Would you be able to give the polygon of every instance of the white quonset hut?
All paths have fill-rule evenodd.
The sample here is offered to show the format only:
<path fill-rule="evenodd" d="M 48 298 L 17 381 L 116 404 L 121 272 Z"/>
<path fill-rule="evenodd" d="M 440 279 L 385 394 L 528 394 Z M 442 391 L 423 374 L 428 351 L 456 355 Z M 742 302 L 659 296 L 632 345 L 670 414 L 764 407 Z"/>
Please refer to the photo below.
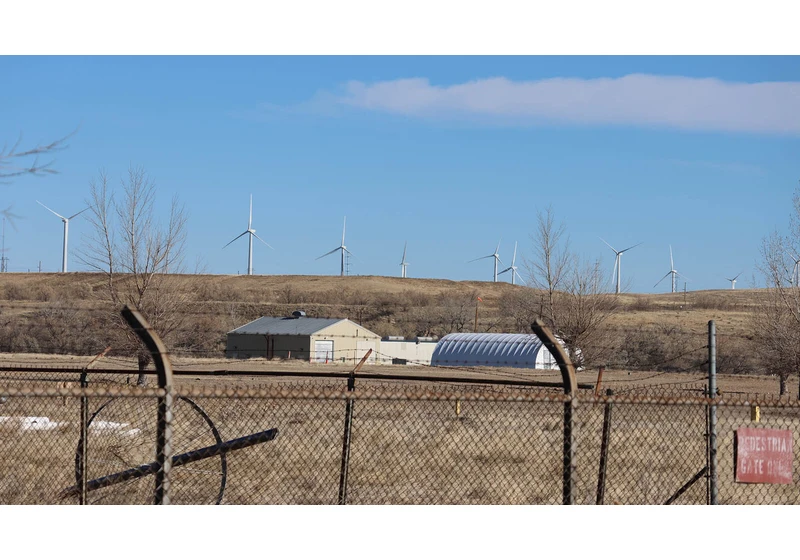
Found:
<path fill-rule="evenodd" d="M 437 366 L 487 366 L 538 369 L 558 369 L 558 365 L 551 354 L 535 334 L 475 333 L 453 333 L 444 336 L 438 343 L 433 353 L 430 365 Z"/>
<path fill-rule="evenodd" d="M 297 359 L 320 363 L 339 362 L 354 363 L 360 360 L 370 348 L 373 352 L 367 360 L 374 363 L 380 347 L 380 336 L 347 319 L 307 317 L 303 311 L 295 311 L 290 317 L 262 317 L 244 325 L 227 333 L 226 358 L 241 358 L 262 357 L 270 359 Z"/>

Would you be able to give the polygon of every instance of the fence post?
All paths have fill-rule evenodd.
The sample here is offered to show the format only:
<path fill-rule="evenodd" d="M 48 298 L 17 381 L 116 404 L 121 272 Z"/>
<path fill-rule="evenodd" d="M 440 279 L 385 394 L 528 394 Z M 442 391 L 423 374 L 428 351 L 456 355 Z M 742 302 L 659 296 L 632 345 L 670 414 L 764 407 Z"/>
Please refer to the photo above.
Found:
<path fill-rule="evenodd" d="M 87 462 L 88 444 L 87 440 L 88 436 L 88 399 L 84 392 L 81 396 L 81 422 L 80 445 L 78 469 L 80 474 L 80 486 L 79 505 L 86 505 L 87 501 L 87 490 L 86 486 L 87 482 Z M 87 378 L 87 368 L 84 369 L 80 377 L 80 385 L 82 389 L 88 387 Z"/>
<path fill-rule="evenodd" d="M 155 475 L 155 505 L 169 505 L 169 499 L 170 473 L 172 465 L 172 428 L 173 420 L 172 367 L 165 347 L 162 341 L 139 311 L 127 305 L 120 311 L 124 319 L 142 341 L 151 354 L 156 368 L 159 387 L 164 389 L 164 395 L 158 398 L 156 456 L 156 461 L 159 467 Z"/>
<path fill-rule="evenodd" d="M 604 502 L 604 496 L 606 481 L 607 460 L 610 437 L 612 404 L 607 402 L 605 406 L 602 433 L 598 482 L 596 504 L 601 506 Z M 607 388 L 606 395 L 610 397 L 613 395 L 613 390 Z"/>
<path fill-rule="evenodd" d="M 77 464 L 76 466 L 79 476 L 79 505 L 86 505 L 87 501 L 87 484 L 88 476 L 87 472 L 88 448 L 88 399 L 83 391 L 80 398 L 81 405 L 81 422 L 80 445 Z M 110 351 L 111 347 L 107 346 L 105 349 L 89 361 L 82 371 L 80 378 L 80 385 L 83 390 L 88 386 L 88 371 L 93 364 L 103 357 Z"/>
<path fill-rule="evenodd" d="M 710 501 L 711 505 L 717 505 L 717 451 L 716 404 L 709 404 L 708 439 L 709 454 L 708 458 L 710 493 Z M 716 374 L 716 336 L 715 321 L 711 319 L 708 323 L 708 375 L 709 399 L 715 399 L 717 395 Z"/>
<path fill-rule="evenodd" d="M 577 469 L 576 450 L 576 435 L 574 421 L 575 411 L 578 403 L 577 394 L 577 381 L 574 367 L 568 355 L 556 338 L 538 317 L 531 325 L 533 331 L 555 359 L 562 374 L 564 393 L 569 396 L 569 400 L 564 403 L 564 413 L 563 462 L 563 504 L 570 505 L 575 503 L 576 474 Z"/>
<path fill-rule="evenodd" d="M 354 398 L 348 397 L 346 402 L 345 421 L 343 443 L 338 500 L 338 505 L 346 505 L 347 499 L 347 486 L 349 470 L 349 465 L 351 436 L 354 402 Z M 348 377 L 347 390 L 350 392 L 354 391 L 355 383 L 355 374 L 363 365 L 372 352 L 370 348 L 362 359 L 351 371 Z"/>

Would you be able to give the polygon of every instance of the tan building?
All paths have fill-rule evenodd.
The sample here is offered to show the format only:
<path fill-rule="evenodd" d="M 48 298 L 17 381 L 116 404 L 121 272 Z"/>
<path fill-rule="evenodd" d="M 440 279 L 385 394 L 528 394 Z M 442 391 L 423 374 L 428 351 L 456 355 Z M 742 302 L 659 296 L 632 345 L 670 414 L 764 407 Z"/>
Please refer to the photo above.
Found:
<path fill-rule="evenodd" d="M 303 311 L 295 311 L 291 317 L 262 317 L 244 325 L 227 333 L 226 358 L 239 358 L 262 357 L 270 359 L 298 359 L 318 363 L 330 363 L 334 362 L 357 363 L 369 349 L 373 350 L 367 362 L 374 362 L 380 350 L 380 337 L 367 329 L 347 319 L 306 317 Z"/>

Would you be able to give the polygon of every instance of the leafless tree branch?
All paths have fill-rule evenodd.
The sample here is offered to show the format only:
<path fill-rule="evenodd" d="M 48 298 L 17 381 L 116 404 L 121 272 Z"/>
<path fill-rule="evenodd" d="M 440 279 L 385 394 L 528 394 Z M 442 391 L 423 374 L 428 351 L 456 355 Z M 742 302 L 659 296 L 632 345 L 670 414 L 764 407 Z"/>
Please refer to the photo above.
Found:
<path fill-rule="evenodd" d="M 170 337 L 182 327 L 185 315 L 182 311 L 192 291 L 186 287 L 187 277 L 182 277 L 186 232 L 186 212 L 177 198 L 173 198 L 166 228 L 158 222 L 156 214 L 156 190 L 154 182 L 142 167 L 130 167 L 126 178 L 121 181 L 118 194 L 110 190 L 108 175 L 101 170 L 98 178 L 90 182 L 89 212 L 88 219 L 92 232 L 78 255 L 79 260 L 91 269 L 104 274 L 107 280 L 102 295 L 109 305 L 108 323 L 125 340 L 115 345 L 137 355 L 140 370 L 139 383 L 143 383 L 145 378 L 141 372 L 150 363 L 150 354 L 122 320 L 117 310 L 124 304 L 133 305 L 142 312 L 159 335 L 169 344 Z"/>

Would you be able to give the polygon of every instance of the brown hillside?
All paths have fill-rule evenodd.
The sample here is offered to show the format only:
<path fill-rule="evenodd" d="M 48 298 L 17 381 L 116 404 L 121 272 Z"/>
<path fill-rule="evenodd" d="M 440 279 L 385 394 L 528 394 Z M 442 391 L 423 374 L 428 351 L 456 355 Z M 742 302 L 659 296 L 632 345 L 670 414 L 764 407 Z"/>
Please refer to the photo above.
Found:
<path fill-rule="evenodd" d="M 174 347 L 196 352 L 219 353 L 224 347 L 224 336 L 227 331 L 263 315 L 287 315 L 299 308 L 311 316 L 350 318 L 380 335 L 441 336 L 449 331 L 474 331 L 475 311 L 478 304 L 478 330 L 490 332 L 521 332 L 528 323 L 512 319 L 508 302 L 511 295 L 531 289 L 506 283 L 367 276 L 340 277 L 328 276 L 191 275 L 180 277 L 191 294 L 186 330 L 173 343 Z M 0 276 L 0 316 L 4 340 L 0 345 L 3 351 L 90 352 L 96 347 L 103 348 L 103 332 L 92 332 L 92 318 L 102 307 L 104 276 L 90 273 L 7 273 Z M 758 306 L 764 292 L 758 290 L 715 290 L 668 294 L 624 294 L 620 296 L 621 310 L 608 324 L 621 348 L 626 345 L 636 347 L 651 345 L 654 337 L 665 337 L 664 346 L 657 354 L 662 357 L 705 344 L 708 320 L 716 320 L 720 350 L 737 346 L 740 361 L 748 355 L 750 313 Z M 77 326 L 84 340 L 82 346 L 74 332 Z M 753 369 L 754 364 L 750 363 L 744 369 Z"/>

